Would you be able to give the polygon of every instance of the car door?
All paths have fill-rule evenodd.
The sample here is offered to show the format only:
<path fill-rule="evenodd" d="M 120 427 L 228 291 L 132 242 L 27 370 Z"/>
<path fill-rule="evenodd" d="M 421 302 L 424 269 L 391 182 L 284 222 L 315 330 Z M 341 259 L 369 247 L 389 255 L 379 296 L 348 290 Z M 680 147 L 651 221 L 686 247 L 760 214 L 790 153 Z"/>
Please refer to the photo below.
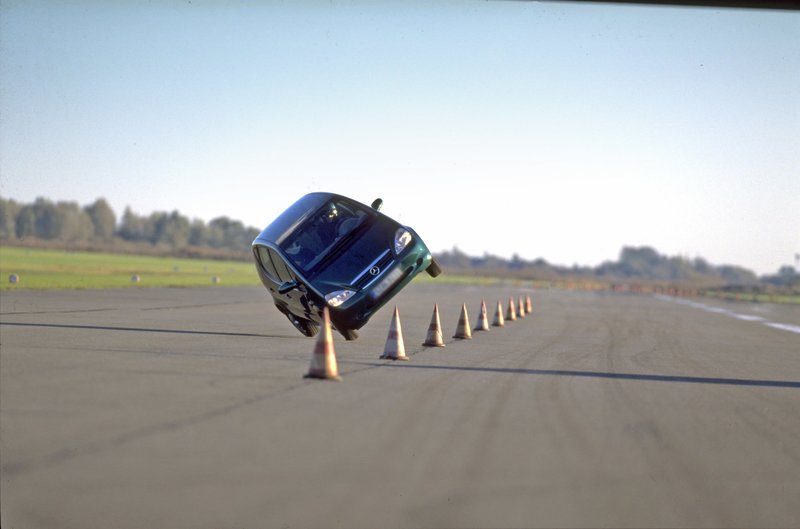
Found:
<path fill-rule="evenodd" d="M 302 279 L 297 277 L 289 267 L 281 255 L 275 249 L 269 248 L 268 252 L 276 275 L 279 280 L 279 285 L 289 281 L 298 281 L 299 285 L 297 288 L 290 290 L 284 294 L 276 294 L 286 305 L 289 310 L 295 314 L 310 319 L 311 312 L 307 295 L 307 288 Z"/>

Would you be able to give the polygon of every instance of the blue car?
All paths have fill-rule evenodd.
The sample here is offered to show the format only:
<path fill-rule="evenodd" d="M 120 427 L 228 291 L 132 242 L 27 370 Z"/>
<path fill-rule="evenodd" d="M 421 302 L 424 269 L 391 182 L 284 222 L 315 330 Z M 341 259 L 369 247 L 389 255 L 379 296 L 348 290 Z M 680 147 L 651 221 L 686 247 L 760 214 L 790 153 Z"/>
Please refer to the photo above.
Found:
<path fill-rule="evenodd" d="M 272 296 L 276 306 L 303 335 L 311 337 L 318 332 L 324 306 L 329 308 L 331 324 L 348 340 L 357 339 L 357 331 L 368 322 L 371 316 L 385 304 L 418 274 L 425 271 L 434 278 L 442 272 L 429 250 L 417 233 L 378 211 L 383 202 L 379 198 L 369 207 L 341 195 L 317 192 L 304 195 L 262 231 L 252 244 L 256 267 L 261 281 Z"/>

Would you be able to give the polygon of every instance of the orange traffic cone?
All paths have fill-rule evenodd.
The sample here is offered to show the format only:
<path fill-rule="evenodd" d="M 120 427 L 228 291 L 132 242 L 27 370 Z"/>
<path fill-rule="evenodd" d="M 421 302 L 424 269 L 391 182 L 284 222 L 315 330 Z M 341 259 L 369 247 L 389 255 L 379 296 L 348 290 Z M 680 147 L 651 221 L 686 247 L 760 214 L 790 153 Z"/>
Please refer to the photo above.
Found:
<path fill-rule="evenodd" d="M 471 330 L 469 326 L 466 305 L 462 303 L 462 310 L 457 324 L 457 328 L 453 338 L 462 339 L 471 339 L 472 335 Z"/>
<path fill-rule="evenodd" d="M 323 310 L 323 321 L 313 353 L 309 371 L 303 378 L 314 378 L 335 380 L 340 381 L 333 343 L 330 319 L 328 308 L 326 306 Z"/>
<path fill-rule="evenodd" d="M 490 329 L 487 314 L 487 310 L 485 300 L 482 300 L 481 305 L 479 317 L 475 328 L 473 329 L 476 331 L 489 331 Z"/>
<path fill-rule="evenodd" d="M 425 346 L 445 347 L 443 340 L 440 320 L 438 304 L 435 304 L 435 306 L 425 342 L 421 345 Z"/>
<path fill-rule="evenodd" d="M 497 306 L 492 325 L 498 327 L 503 327 L 505 323 L 504 320 L 502 306 L 500 301 L 498 299 Z"/>
<path fill-rule="evenodd" d="M 381 359 L 400 360 L 405 361 L 409 360 L 405 352 L 404 343 L 400 321 L 398 308 L 395 306 L 394 314 L 390 326 L 383 355 L 380 356 Z"/>
<path fill-rule="evenodd" d="M 513 321 L 517 320 L 516 313 L 513 298 L 509 296 L 508 310 L 507 308 L 506 320 Z"/>
<path fill-rule="evenodd" d="M 526 313 L 522 296 L 520 296 L 518 300 L 518 313 L 519 317 L 524 318 Z"/>
<path fill-rule="evenodd" d="M 526 295 L 526 311 L 527 313 L 531 313 L 532 311 L 532 303 L 530 295 Z"/>

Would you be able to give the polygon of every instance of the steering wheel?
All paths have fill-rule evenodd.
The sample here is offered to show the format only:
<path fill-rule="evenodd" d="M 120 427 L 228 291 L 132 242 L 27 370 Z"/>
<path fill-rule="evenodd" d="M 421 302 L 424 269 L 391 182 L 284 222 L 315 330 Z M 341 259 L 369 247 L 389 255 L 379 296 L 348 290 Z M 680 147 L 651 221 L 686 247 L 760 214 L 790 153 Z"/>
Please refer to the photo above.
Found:
<path fill-rule="evenodd" d="M 290 255 L 296 255 L 300 252 L 301 248 L 299 241 L 295 241 L 287 248 L 286 249 L 286 253 Z"/>

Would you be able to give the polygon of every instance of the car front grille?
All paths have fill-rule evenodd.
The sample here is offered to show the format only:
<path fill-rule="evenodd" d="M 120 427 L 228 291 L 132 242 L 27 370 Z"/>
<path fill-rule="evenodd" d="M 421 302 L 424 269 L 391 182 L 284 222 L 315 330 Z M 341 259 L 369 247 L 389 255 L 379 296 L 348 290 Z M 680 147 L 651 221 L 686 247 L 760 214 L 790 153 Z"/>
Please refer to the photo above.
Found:
<path fill-rule="evenodd" d="M 351 282 L 352 286 L 359 290 L 363 288 L 382 275 L 388 266 L 392 261 L 392 255 L 391 251 L 387 249 L 384 253 L 379 256 L 376 260 L 367 267 Z M 370 272 L 377 267 L 379 271 L 374 275 Z"/>

